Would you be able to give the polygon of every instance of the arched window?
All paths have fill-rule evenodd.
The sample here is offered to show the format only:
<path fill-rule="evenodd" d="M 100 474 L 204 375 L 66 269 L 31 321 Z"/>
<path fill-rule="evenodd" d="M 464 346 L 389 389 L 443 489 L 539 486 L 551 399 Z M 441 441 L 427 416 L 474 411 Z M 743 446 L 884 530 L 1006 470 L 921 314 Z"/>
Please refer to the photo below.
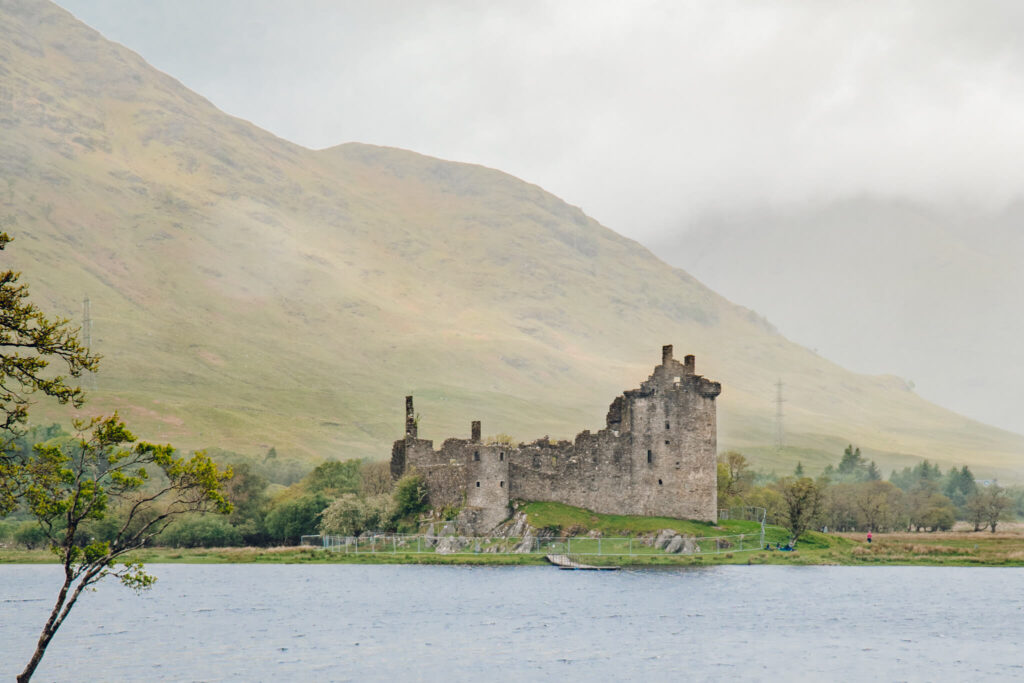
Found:
<path fill-rule="evenodd" d="M 474 451 L 474 458 L 473 456 L 474 461 L 478 461 L 480 460 L 479 451 Z"/>
<path fill-rule="evenodd" d="M 649 448 L 647 451 L 647 463 L 650 464 L 652 463 L 652 452 Z"/>

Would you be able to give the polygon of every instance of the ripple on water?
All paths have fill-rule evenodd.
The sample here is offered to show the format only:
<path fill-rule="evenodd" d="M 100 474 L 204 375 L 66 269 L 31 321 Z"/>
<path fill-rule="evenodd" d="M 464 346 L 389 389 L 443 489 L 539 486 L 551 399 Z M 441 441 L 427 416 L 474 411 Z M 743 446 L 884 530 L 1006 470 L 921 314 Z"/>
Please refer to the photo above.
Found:
<path fill-rule="evenodd" d="M 835 679 L 979 679 L 1021 676 L 1016 644 L 1022 636 L 1019 620 L 1024 598 L 1024 573 L 1013 570 L 958 568 L 729 567 L 592 574 L 552 571 L 547 568 L 478 568 L 320 565 L 151 565 L 160 580 L 142 599 L 113 583 L 101 584 L 98 594 L 86 595 L 55 640 L 39 671 L 40 680 L 123 679 L 290 679 L 315 674 L 316 680 L 447 680 L 485 677 L 495 681 L 566 676 L 607 680 L 669 677 L 759 679 L 790 670 L 796 660 L 806 676 Z M 0 679 L 11 677 L 32 648 L 52 598 L 60 567 L 0 566 Z M 984 612 L 961 606 L 985 604 Z"/>

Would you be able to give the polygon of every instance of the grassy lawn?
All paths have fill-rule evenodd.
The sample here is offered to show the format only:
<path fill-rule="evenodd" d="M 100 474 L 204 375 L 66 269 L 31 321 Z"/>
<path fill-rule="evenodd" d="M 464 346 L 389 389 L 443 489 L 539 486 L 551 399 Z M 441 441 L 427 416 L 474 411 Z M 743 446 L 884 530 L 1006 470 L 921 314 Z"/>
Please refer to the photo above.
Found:
<path fill-rule="evenodd" d="M 796 552 L 727 550 L 697 555 L 669 555 L 653 552 L 648 547 L 638 554 L 606 555 L 594 558 L 594 563 L 636 567 L 651 566 L 711 566 L 723 564 L 819 565 L 875 566 L 890 565 L 955 566 L 1024 566 L 1024 533 L 997 534 L 956 532 L 876 534 L 872 544 L 867 544 L 862 534 L 824 534 L 809 532 L 799 541 Z M 147 563 L 285 563 L 402 564 L 511 565 L 546 565 L 543 554 L 518 555 L 469 552 L 447 555 L 392 552 L 348 554 L 330 552 L 308 547 L 283 547 L 279 548 L 227 548 L 191 549 L 151 548 L 134 554 L 132 558 Z M 21 550 L 0 548 L 0 563 L 53 563 L 55 557 L 46 550 Z M 778 528 L 768 528 L 768 538 L 786 540 L 786 531 Z"/>
<path fill-rule="evenodd" d="M 591 530 L 599 531 L 604 536 L 633 536 L 655 533 L 663 529 L 671 529 L 683 534 L 701 537 L 710 537 L 736 534 L 757 533 L 760 525 L 755 522 L 736 520 L 725 520 L 716 525 L 704 522 L 667 518 L 601 514 L 559 503 L 549 502 L 529 502 L 521 505 L 518 509 L 526 514 L 531 525 L 538 529 L 549 528 L 557 530 L 558 535 L 576 535 Z"/>

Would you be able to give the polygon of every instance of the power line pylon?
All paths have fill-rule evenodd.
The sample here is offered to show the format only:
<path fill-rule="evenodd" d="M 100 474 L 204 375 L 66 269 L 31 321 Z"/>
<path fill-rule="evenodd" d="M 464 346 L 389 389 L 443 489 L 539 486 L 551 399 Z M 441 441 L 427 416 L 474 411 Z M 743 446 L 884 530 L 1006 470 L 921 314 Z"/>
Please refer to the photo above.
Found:
<path fill-rule="evenodd" d="M 776 398 L 776 414 L 775 419 L 776 425 L 776 447 L 780 452 L 784 446 L 783 405 L 785 401 L 783 397 L 783 384 L 780 377 L 776 384 L 777 391 Z"/>
<path fill-rule="evenodd" d="M 92 350 L 92 331 L 91 302 L 87 295 L 83 301 L 83 312 L 82 333 L 84 346 L 90 353 Z M 94 390 L 98 387 L 95 373 L 89 372 L 87 382 L 90 388 Z"/>

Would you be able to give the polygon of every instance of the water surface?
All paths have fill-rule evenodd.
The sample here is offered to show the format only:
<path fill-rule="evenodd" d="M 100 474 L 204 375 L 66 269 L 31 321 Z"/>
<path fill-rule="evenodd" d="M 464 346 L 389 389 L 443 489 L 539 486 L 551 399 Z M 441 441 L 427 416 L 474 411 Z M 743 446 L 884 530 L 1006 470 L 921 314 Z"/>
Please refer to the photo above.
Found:
<path fill-rule="evenodd" d="M 1024 570 L 995 568 L 722 566 L 710 568 L 624 570 L 619 572 L 568 572 L 546 567 L 488 567 L 301 565 L 175 565 L 149 565 L 159 582 L 140 597 L 113 581 L 84 596 L 52 644 L 37 674 L 38 680 L 480 680 L 663 680 L 667 679 L 964 680 L 1024 678 Z M 49 565 L 0 565 L 0 680 L 12 678 L 28 658 L 59 585 L 60 567 Z"/>

